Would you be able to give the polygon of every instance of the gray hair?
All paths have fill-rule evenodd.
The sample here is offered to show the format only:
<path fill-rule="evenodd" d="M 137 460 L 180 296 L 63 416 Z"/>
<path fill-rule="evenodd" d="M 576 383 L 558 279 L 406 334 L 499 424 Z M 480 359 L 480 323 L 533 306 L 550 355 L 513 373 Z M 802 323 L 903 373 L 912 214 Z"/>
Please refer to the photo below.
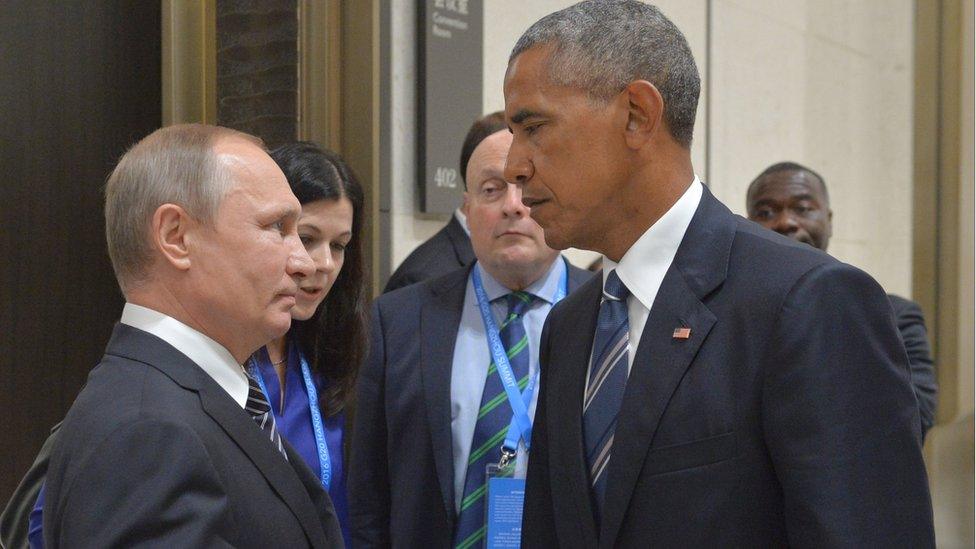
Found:
<path fill-rule="evenodd" d="M 654 6 L 635 0 L 587 0 L 548 15 L 533 24 L 520 38 L 511 53 L 509 63 L 526 50 L 537 45 L 551 45 L 553 49 L 549 59 L 549 79 L 555 84 L 584 89 L 594 99 L 607 101 L 635 80 L 648 80 L 658 89 L 664 99 L 664 117 L 674 139 L 685 147 L 690 147 L 700 89 L 700 77 L 687 41 L 678 28 Z"/>
<path fill-rule="evenodd" d="M 150 223 L 155 212 L 161 205 L 169 203 L 181 206 L 196 220 L 205 224 L 212 224 L 223 197 L 232 184 L 231 176 L 216 158 L 213 149 L 218 140 L 235 137 L 251 142 L 264 149 L 263 142 L 258 138 L 227 128 L 197 124 L 187 124 L 161 128 L 141 140 L 125 153 L 109 177 L 106 187 L 105 215 L 108 250 L 118 283 L 124 294 L 132 287 L 146 280 L 153 255 L 149 235 Z"/>

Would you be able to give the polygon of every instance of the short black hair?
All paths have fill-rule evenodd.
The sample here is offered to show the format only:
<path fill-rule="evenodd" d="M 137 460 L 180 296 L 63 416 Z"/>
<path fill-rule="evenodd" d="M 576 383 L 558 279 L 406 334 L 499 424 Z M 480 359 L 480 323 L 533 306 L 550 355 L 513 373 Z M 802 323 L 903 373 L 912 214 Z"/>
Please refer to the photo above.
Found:
<path fill-rule="evenodd" d="M 790 161 L 783 161 L 771 165 L 758 175 L 750 184 L 747 191 L 747 202 L 754 192 L 757 185 L 762 179 L 768 175 L 785 171 L 794 172 L 804 172 L 814 177 L 818 182 L 826 203 L 829 204 L 829 195 L 825 180 L 821 175 L 812 169 L 798 163 Z"/>
<path fill-rule="evenodd" d="M 468 132 L 463 143 L 460 158 L 460 174 L 466 186 L 466 171 L 470 158 L 477 147 L 483 140 L 497 132 L 508 128 L 503 111 L 496 111 L 479 118 L 473 123 Z"/>
<path fill-rule="evenodd" d="M 543 17 L 526 30 L 514 47 L 509 58 L 509 67 L 516 57 L 534 46 L 551 45 L 552 49 L 547 63 L 551 82 L 584 90 L 592 97 L 606 102 L 635 80 L 649 80 L 659 91 L 664 101 L 663 117 L 673 138 L 685 148 L 690 149 L 701 86 L 701 79 L 690 48 L 684 35 L 657 7 L 635 0 L 593 0 L 578 3 Z"/>

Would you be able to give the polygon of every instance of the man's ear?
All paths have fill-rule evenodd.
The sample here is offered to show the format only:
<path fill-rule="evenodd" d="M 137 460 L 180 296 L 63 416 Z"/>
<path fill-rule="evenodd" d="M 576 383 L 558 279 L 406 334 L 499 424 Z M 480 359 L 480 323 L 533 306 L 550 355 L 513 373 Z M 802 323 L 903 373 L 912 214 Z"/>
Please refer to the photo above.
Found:
<path fill-rule="evenodd" d="M 628 146 L 635 149 L 639 149 L 653 137 L 662 127 L 664 104 L 662 96 L 656 87 L 646 80 L 635 80 L 626 86 L 622 93 L 623 97 L 627 102 L 628 115 L 625 136 Z"/>
<path fill-rule="evenodd" d="M 463 194 L 463 202 L 461 208 L 462 213 L 466 216 L 468 215 L 469 205 L 470 195 L 469 197 L 469 193 L 466 189 Z"/>
<path fill-rule="evenodd" d="M 187 270 L 190 266 L 190 257 L 187 239 L 187 234 L 196 223 L 180 205 L 168 203 L 160 206 L 155 212 L 152 219 L 151 234 L 153 244 L 169 264 L 180 270 Z"/>

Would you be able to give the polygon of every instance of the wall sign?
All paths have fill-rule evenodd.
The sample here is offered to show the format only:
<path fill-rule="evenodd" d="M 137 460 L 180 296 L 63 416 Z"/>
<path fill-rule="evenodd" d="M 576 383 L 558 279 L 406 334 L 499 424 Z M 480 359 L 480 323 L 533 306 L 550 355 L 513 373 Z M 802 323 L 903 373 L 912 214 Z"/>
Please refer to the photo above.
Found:
<path fill-rule="evenodd" d="M 427 213 L 451 213 L 461 202 L 464 182 L 459 170 L 459 159 L 462 142 L 472 122 L 482 114 L 483 102 L 483 6 L 481 0 L 419 0 L 419 36 L 423 39 L 418 49 L 418 179 L 421 190 L 420 211 Z"/>

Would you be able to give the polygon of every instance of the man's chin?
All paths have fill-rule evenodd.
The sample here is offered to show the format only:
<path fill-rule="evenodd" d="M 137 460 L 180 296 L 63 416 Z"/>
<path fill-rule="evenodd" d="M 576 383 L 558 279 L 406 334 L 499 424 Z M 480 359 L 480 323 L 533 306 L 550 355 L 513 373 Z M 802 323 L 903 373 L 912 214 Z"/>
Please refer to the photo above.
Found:
<path fill-rule="evenodd" d="M 291 327 L 292 319 L 290 311 L 283 314 L 276 315 L 271 320 L 270 318 L 266 328 L 266 332 L 269 337 L 269 341 L 276 339 L 286 334 Z"/>
<path fill-rule="evenodd" d="M 573 243 L 568 240 L 563 233 L 554 227 L 547 228 L 549 229 L 544 228 L 544 238 L 547 246 L 552 249 L 560 251 L 573 247 Z"/>

